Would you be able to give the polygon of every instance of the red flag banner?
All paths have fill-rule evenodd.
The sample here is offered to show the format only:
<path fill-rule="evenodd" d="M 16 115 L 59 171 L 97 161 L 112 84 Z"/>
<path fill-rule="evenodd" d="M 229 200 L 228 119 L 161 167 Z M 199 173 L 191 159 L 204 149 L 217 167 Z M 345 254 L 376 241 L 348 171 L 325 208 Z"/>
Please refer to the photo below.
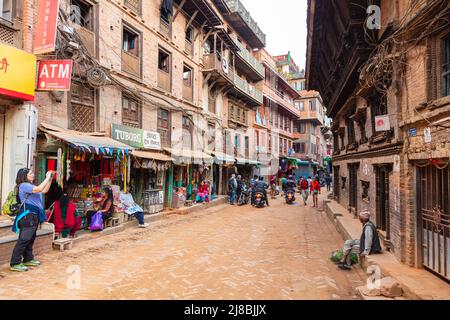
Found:
<path fill-rule="evenodd" d="M 52 52 L 55 50 L 55 45 L 57 29 L 57 23 L 59 4 L 59 0 L 39 0 L 37 22 L 36 26 L 34 42 L 34 54 L 40 54 Z"/>

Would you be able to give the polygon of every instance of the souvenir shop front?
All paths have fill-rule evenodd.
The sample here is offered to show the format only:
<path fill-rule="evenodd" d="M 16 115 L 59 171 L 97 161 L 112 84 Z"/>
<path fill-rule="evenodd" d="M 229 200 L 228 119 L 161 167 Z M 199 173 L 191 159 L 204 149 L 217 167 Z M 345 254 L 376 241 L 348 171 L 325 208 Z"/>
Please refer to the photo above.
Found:
<path fill-rule="evenodd" d="M 140 204 L 146 214 L 151 214 L 163 211 L 167 204 L 166 200 L 168 197 L 166 185 L 166 179 L 172 164 L 172 158 L 164 154 L 151 151 L 144 151 L 133 151 L 131 154 L 131 168 L 130 191 L 134 198 L 136 203 Z"/>
<path fill-rule="evenodd" d="M 45 133 L 46 138 L 45 145 L 45 151 L 51 151 L 45 153 L 39 152 L 39 172 L 45 174 L 49 169 L 57 172 L 54 182 L 46 198 L 46 207 L 50 206 L 61 194 L 61 190 L 66 190 L 71 200 L 77 207 L 77 215 L 85 217 L 87 211 L 94 210 L 95 199 L 101 197 L 102 189 L 107 186 L 112 188 L 116 199 L 121 189 L 127 193 L 130 179 L 130 154 L 133 149 L 127 145 L 104 136 L 93 136 L 72 131 L 67 131 L 43 125 L 40 130 Z"/>
<path fill-rule="evenodd" d="M 234 156 L 233 156 L 219 152 L 213 152 L 214 159 L 213 168 L 213 175 L 214 195 L 226 195 L 228 191 L 228 180 L 232 173 L 234 173 L 234 168 L 235 160 Z"/>
<path fill-rule="evenodd" d="M 292 175 L 298 168 L 298 161 L 296 158 L 288 157 L 281 157 L 279 161 L 279 177 Z"/>
<path fill-rule="evenodd" d="M 173 169 L 173 177 L 171 182 L 173 187 L 172 202 L 172 208 L 179 208 L 185 206 L 186 202 L 190 203 L 195 200 L 197 193 L 198 187 L 201 181 L 208 182 L 210 194 L 212 190 L 213 180 L 212 168 L 213 160 L 212 156 L 200 151 L 182 150 L 171 149 L 167 148 L 166 151 L 170 152 L 173 159 L 174 166 Z"/>
<path fill-rule="evenodd" d="M 237 174 L 241 176 L 244 181 L 248 184 L 251 179 L 252 179 L 255 172 L 259 171 L 259 167 L 261 163 L 255 160 L 253 160 L 242 158 L 236 158 L 236 163 L 235 163 Z"/>

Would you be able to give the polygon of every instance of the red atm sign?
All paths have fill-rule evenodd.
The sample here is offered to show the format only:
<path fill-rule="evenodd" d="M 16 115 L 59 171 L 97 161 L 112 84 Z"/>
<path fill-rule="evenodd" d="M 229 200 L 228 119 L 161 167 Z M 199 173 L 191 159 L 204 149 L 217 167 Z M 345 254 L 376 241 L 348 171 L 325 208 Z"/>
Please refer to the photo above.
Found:
<path fill-rule="evenodd" d="M 44 61 L 39 61 L 37 90 L 46 91 L 70 91 L 71 78 L 73 62 L 72 60 L 46 60 Z"/>

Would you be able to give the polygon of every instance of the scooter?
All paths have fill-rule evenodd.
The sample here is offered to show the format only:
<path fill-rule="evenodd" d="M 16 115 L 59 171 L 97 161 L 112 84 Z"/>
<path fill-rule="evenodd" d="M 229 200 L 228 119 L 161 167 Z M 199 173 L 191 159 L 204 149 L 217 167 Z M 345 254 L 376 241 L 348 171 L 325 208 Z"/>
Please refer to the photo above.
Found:
<path fill-rule="evenodd" d="M 254 206 L 258 208 L 263 208 L 266 204 L 266 202 L 265 197 L 263 193 L 259 191 L 258 190 L 255 194 Z"/>
<path fill-rule="evenodd" d="M 295 191 L 292 189 L 288 189 L 285 194 L 285 200 L 287 204 L 292 204 L 295 200 Z"/>

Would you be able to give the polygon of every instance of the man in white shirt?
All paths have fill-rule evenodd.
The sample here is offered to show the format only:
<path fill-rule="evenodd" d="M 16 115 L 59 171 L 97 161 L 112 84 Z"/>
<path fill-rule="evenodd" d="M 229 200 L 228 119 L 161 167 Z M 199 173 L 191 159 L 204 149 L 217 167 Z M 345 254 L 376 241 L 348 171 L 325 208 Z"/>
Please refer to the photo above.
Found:
<path fill-rule="evenodd" d="M 144 211 L 139 205 L 135 203 L 133 198 L 131 194 L 122 192 L 120 194 L 120 201 L 125 213 L 135 216 L 139 223 L 139 228 L 146 228 L 150 225 L 147 223 L 145 223 L 144 216 Z"/>

